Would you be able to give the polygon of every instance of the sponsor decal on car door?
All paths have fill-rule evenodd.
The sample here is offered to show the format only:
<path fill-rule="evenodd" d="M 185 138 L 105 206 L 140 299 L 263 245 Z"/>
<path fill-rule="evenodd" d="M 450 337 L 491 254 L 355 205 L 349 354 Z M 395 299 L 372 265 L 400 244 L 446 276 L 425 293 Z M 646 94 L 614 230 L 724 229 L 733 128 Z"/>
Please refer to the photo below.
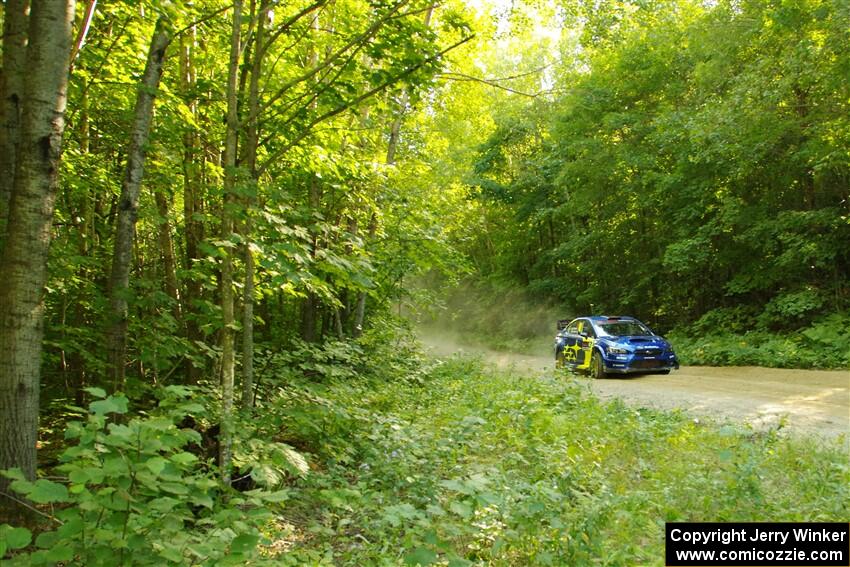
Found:
<path fill-rule="evenodd" d="M 576 352 L 577 369 L 589 369 L 592 355 L 592 351 L 594 340 L 590 335 L 592 334 L 592 328 L 590 323 L 586 321 L 579 322 L 579 336 L 577 337 Z"/>
<path fill-rule="evenodd" d="M 574 322 L 567 328 L 563 353 L 564 361 L 571 366 L 577 364 L 577 356 L 580 349 L 579 342 L 581 338 L 577 326 L 579 323 Z"/>

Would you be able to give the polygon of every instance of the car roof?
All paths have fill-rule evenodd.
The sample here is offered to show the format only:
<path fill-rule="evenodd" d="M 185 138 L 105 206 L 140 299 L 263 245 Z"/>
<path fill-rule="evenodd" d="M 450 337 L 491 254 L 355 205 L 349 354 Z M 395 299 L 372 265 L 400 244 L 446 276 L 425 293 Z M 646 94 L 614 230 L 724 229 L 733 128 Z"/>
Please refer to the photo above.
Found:
<path fill-rule="evenodd" d="M 599 316 L 590 316 L 582 317 L 580 318 L 588 319 L 595 323 L 608 322 L 612 320 L 627 321 L 638 321 L 634 317 L 626 316 L 611 316 L 601 315 Z"/>

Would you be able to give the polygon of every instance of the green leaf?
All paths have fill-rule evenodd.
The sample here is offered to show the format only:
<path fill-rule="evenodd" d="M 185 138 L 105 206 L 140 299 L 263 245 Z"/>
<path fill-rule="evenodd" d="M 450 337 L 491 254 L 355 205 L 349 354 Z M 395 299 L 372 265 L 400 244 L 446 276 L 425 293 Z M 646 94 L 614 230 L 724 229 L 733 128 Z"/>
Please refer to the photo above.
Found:
<path fill-rule="evenodd" d="M 423 547 L 419 547 L 411 553 L 405 556 L 404 560 L 406 565 L 418 565 L 427 566 L 436 562 L 438 558 L 437 554 L 431 550 Z"/>
<path fill-rule="evenodd" d="M 152 472 L 157 476 L 163 471 L 167 464 L 167 460 L 162 457 L 157 456 L 152 458 L 145 462 L 145 466 Z"/>
<path fill-rule="evenodd" d="M 84 469 L 75 469 L 69 473 L 69 481 L 76 484 L 85 484 L 89 479 L 88 471 Z"/>
<path fill-rule="evenodd" d="M 197 456 L 191 453 L 186 452 L 182 452 L 174 455 L 170 457 L 170 460 L 178 464 L 183 465 L 187 465 L 194 462 L 198 460 Z"/>
<path fill-rule="evenodd" d="M 57 563 L 60 562 L 67 562 L 73 559 L 73 550 L 71 547 L 64 545 L 58 545 L 53 547 L 47 551 L 46 557 L 49 561 Z"/>
<path fill-rule="evenodd" d="M 104 389 L 97 387 L 87 387 L 83 390 L 95 397 L 103 399 L 107 397 L 107 393 Z"/>
<path fill-rule="evenodd" d="M 458 501 L 455 501 L 450 504 L 449 509 L 456 514 L 464 518 L 469 518 L 472 514 L 472 507 L 466 503 Z"/>
<path fill-rule="evenodd" d="M 289 499 L 289 491 L 284 490 L 277 491 L 268 493 L 264 493 L 261 495 L 263 500 L 267 502 L 274 503 L 284 502 Z"/>
<path fill-rule="evenodd" d="M 162 497 L 151 500 L 148 505 L 150 508 L 161 513 L 165 513 L 169 512 L 178 505 L 181 504 L 179 500 L 169 497 Z"/>
<path fill-rule="evenodd" d="M 135 549 L 144 549 L 146 545 L 146 539 L 144 535 L 140 534 L 132 534 L 127 541 L 127 547 L 132 550 Z"/>
<path fill-rule="evenodd" d="M 171 547 L 163 547 L 159 552 L 160 556 L 170 561 L 177 563 L 183 563 L 183 556 L 178 549 Z"/>
<path fill-rule="evenodd" d="M 192 495 L 190 501 L 195 505 L 199 506 L 203 506 L 209 509 L 212 509 L 214 505 L 212 498 L 208 494 Z"/>
<path fill-rule="evenodd" d="M 35 541 L 36 546 L 41 549 L 49 549 L 53 547 L 58 542 L 60 538 L 60 534 L 55 531 L 51 531 L 47 532 L 44 532 L 38 535 Z"/>
<path fill-rule="evenodd" d="M 128 399 L 124 396 L 120 395 L 118 396 L 111 396 L 103 400 L 92 402 L 89 406 L 91 412 L 97 415 L 103 415 L 109 413 L 125 414 L 128 409 Z"/>
<path fill-rule="evenodd" d="M 165 482 L 161 484 L 161 488 L 163 491 L 178 495 L 184 495 L 188 494 L 188 489 L 186 485 L 181 483 L 175 482 Z"/>
<path fill-rule="evenodd" d="M 4 555 L 6 550 L 23 548 L 29 545 L 32 538 L 31 532 L 25 528 L 15 527 L 6 524 L 0 525 L 0 558 Z"/>
<path fill-rule="evenodd" d="M 256 546 L 259 540 L 259 536 L 252 534 L 241 534 L 232 540 L 231 545 L 231 553 L 238 554 L 245 554 L 251 552 Z"/>
<path fill-rule="evenodd" d="M 65 523 L 57 529 L 57 534 L 61 537 L 66 539 L 74 537 L 83 532 L 84 528 L 84 521 L 78 516 L 65 520 Z"/>
<path fill-rule="evenodd" d="M 12 480 L 23 481 L 27 480 L 21 469 L 17 468 L 11 468 L 1 471 L 0 470 L 0 475 Z"/>
<path fill-rule="evenodd" d="M 192 388 L 186 386 L 176 385 L 169 385 L 164 388 L 165 391 L 176 396 L 181 398 L 190 396 L 193 392 Z"/>
<path fill-rule="evenodd" d="M 31 491 L 29 491 L 28 496 L 32 501 L 37 503 L 68 502 L 68 490 L 64 485 L 43 479 L 39 479 L 34 483 Z"/>

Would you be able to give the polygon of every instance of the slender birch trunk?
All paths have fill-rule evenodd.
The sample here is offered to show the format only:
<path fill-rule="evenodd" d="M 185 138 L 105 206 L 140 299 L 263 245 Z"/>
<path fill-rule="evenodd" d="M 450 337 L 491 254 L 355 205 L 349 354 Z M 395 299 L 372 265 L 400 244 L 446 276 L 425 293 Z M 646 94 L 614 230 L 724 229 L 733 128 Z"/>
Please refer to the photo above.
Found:
<path fill-rule="evenodd" d="M 161 16 L 156 23 L 142 80 L 139 86 L 134 111 L 134 119 L 125 173 L 120 197 L 117 224 L 109 285 L 109 327 L 107 333 L 108 375 L 114 391 L 123 390 L 125 380 L 129 279 L 135 233 L 138 202 L 144 171 L 145 158 L 155 98 L 162 74 L 166 50 L 171 40 L 171 31 L 166 21 Z"/>
<path fill-rule="evenodd" d="M 399 140 L 402 121 L 407 108 L 408 100 L 407 92 L 401 95 L 400 108 L 391 125 L 385 164 L 390 165 L 395 164 L 395 156 Z M 357 338 L 362 335 L 365 316 L 367 293 L 362 290 L 358 295 L 355 310 L 352 335 Z M 368 231 L 368 238 L 367 242 L 373 240 L 376 235 L 377 229 L 377 215 L 373 212 L 371 216 Z"/>
<path fill-rule="evenodd" d="M 29 480 L 35 477 L 37 455 L 36 451 L 43 328 L 43 297 L 55 199 L 57 193 L 67 93 L 68 67 L 75 1 L 33 0 L 29 23 L 21 120 L 6 236 L 0 256 L 0 426 L 0 469 L 19 467 Z M 4 490 L 8 481 L 0 478 L 0 490 Z"/>
<path fill-rule="evenodd" d="M 265 40 L 265 27 L 269 6 L 269 0 L 261 0 L 257 18 L 252 65 L 249 88 L 248 115 L 253 117 L 247 125 L 245 159 L 252 178 L 252 188 L 246 204 L 246 217 L 243 225 L 245 276 L 243 291 L 242 336 L 242 381 L 241 408 L 247 409 L 253 406 L 253 363 L 254 343 L 253 332 L 254 310 L 254 261 L 251 243 L 253 225 L 251 216 L 256 200 L 256 192 L 258 187 L 257 170 L 257 154 L 259 142 L 259 87 L 264 53 L 263 44 Z"/>
<path fill-rule="evenodd" d="M 222 358 L 221 382 L 222 396 L 222 417 L 219 462 L 223 482 L 229 485 L 232 453 L 234 381 L 235 373 L 234 330 L 233 254 L 230 247 L 225 247 L 221 270 L 221 289 L 222 325 L 221 336 Z M 239 125 L 237 93 L 241 39 L 242 0 L 235 0 L 234 5 L 226 97 L 227 109 L 225 144 L 223 162 L 225 175 L 222 214 L 221 240 L 228 241 L 232 240 L 234 229 L 233 212 L 236 177 L 236 165 Z"/>
<path fill-rule="evenodd" d="M 317 336 L 319 297 L 309 289 L 301 304 L 301 338 L 307 342 L 317 342 Z M 308 201 L 311 212 L 317 211 L 321 204 L 321 188 L 316 175 L 311 175 L 309 180 Z M 319 245 L 318 236 L 314 219 L 308 227 L 311 234 L 311 258 L 315 259 Z M 310 48 L 307 64 L 309 68 L 317 68 L 319 61 L 319 54 L 314 43 Z M 311 22 L 311 29 L 316 42 L 320 27 L 319 17 L 317 13 Z M 313 100 L 309 107 L 314 112 L 317 108 L 317 101 Z"/>
<path fill-rule="evenodd" d="M 200 283 L 191 273 L 196 261 L 201 257 L 200 244 L 204 238 L 204 224 L 198 219 L 204 209 L 200 183 L 203 171 L 204 154 L 199 148 L 199 138 L 194 125 L 187 125 L 183 133 L 183 154 L 182 159 L 183 181 L 183 210 L 185 249 L 185 268 L 191 274 L 185 280 L 181 310 L 184 316 L 186 327 L 186 336 L 192 344 L 202 339 L 202 334 L 195 316 L 197 302 L 201 297 L 202 288 Z M 196 29 L 192 27 L 180 36 L 180 53 L 179 58 L 180 84 L 183 92 L 193 92 L 196 84 L 196 73 L 193 59 L 196 40 Z M 196 384 L 200 376 L 200 369 L 190 362 L 186 363 L 186 381 L 190 384 Z M 199 117 L 197 101 L 193 99 L 187 102 L 190 111 L 197 121 Z"/>
<path fill-rule="evenodd" d="M 306 297 L 302 300 L 301 309 L 301 337 L 304 341 L 313 343 L 317 341 L 319 299 L 317 295 L 311 291 L 308 291 Z M 311 175 L 308 198 L 309 206 L 312 211 L 317 211 L 321 204 L 321 188 L 318 179 L 315 175 Z M 318 252 L 319 240 L 314 220 L 309 227 L 311 235 L 311 257 L 314 261 Z"/>

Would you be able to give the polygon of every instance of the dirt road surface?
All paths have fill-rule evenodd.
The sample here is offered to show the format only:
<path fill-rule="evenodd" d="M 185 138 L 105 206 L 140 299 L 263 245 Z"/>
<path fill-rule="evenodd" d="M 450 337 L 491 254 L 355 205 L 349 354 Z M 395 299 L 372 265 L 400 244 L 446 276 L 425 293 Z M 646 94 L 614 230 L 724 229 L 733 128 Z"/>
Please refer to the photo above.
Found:
<path fill-rule="evenodd" d="M 619 398 L 630 404 L 661 409 L 680 408 L 696 418 L 709 418 L 749 424 L 758 430 L 784 423 L 784 431 L 810 436 L 834 438 L 843 436 L 845 443 L 850 443 L 850 371 L 791 370 L 756 367 L 684 367 L 668 375 L 638 375 L 595 380 L 579 376 L 597 396 L 603 399 Z M 439 356 L 463 352 L 482 356 L 487 361 L 501 367 L 514 367 L 523 371 L 541 372 L 553 370 L 552 356 L 533 356 L 495 351 L 462 343 L 445 335 L 429 334 L 422 337 L 426 347 Z"/>

